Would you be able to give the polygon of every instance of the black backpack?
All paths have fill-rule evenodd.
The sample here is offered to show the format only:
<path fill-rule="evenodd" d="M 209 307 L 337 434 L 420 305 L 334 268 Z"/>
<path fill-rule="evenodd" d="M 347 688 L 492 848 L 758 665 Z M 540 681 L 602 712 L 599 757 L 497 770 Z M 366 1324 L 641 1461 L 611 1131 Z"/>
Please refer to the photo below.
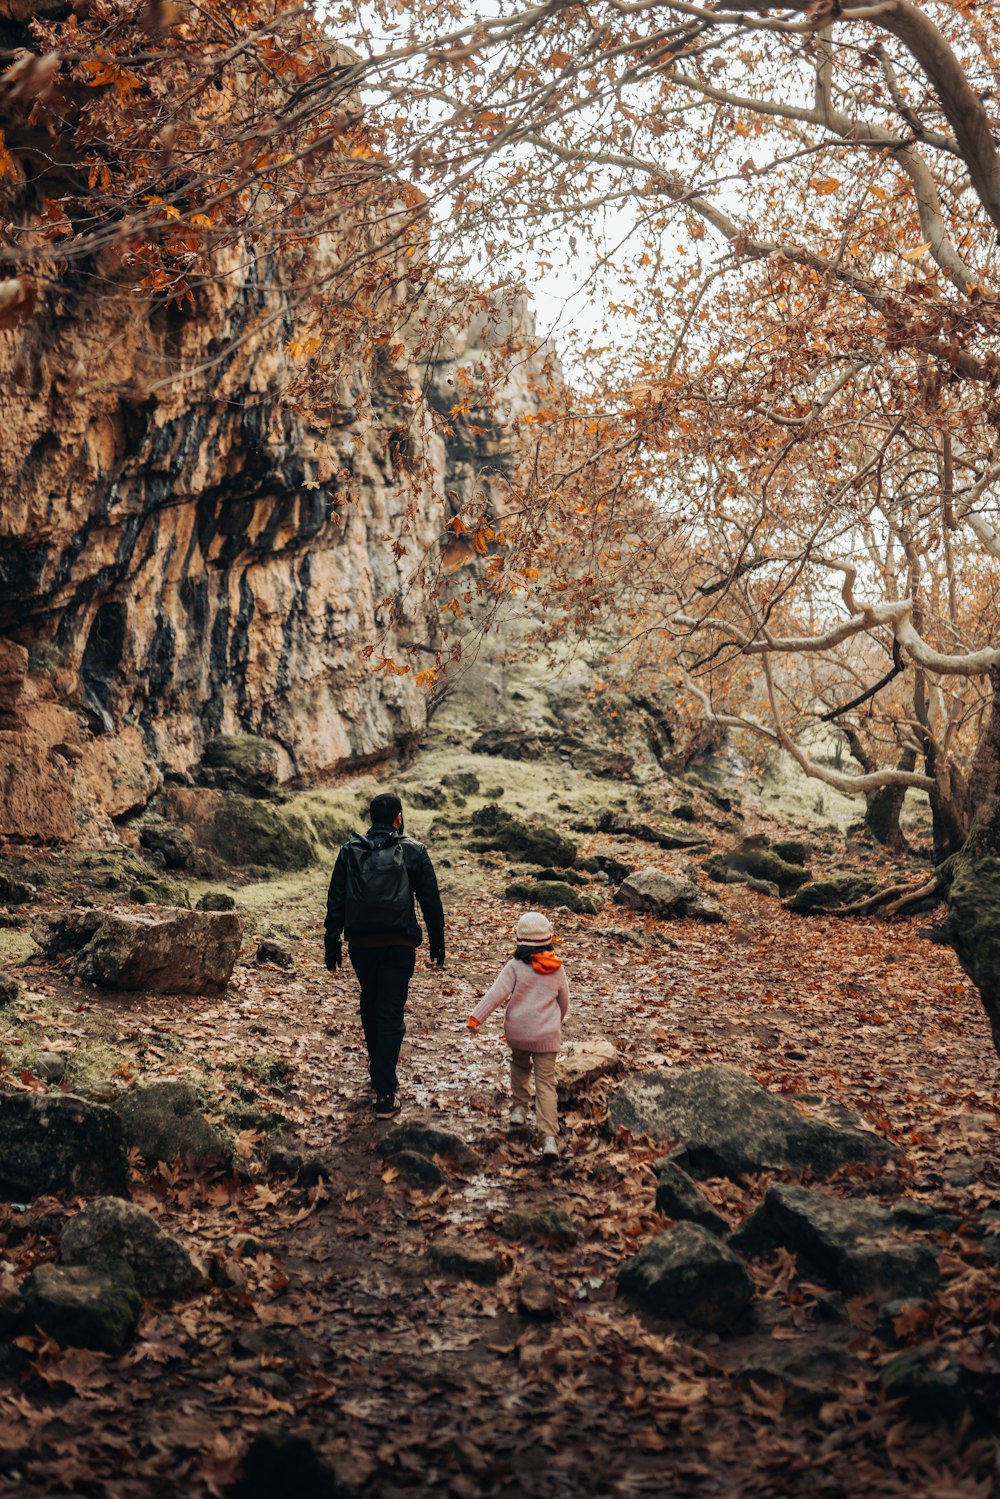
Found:
<path fill-rule="evenodd" d="M 386 840 L 372 841 L 355 833 L 343 848 L 346 870 L 345 913 L 345 933 L 349 940 L 356 937 L 407 932 L 414 922 L 409 876 L 400 839 L 396 836 Z"/>

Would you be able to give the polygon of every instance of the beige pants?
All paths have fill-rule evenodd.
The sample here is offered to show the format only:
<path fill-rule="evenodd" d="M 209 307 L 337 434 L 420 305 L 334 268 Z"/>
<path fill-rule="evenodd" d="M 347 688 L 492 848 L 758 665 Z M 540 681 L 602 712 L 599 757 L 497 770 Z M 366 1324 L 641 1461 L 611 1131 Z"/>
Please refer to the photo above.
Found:
<path fill-rule="evenodd" d="M 512 1049 L 511 1056 L 511 1081 L 514 1103 L 526 1109 L 530 1109 L 529 1088 L 529 1078 L 533 1064 L 535 1076 L 535 1109 L 537 1125 L 543 1135 L 557 1136 L 558 1130 L 556 1078 L 557 1052 L 534 1053 Z"/>

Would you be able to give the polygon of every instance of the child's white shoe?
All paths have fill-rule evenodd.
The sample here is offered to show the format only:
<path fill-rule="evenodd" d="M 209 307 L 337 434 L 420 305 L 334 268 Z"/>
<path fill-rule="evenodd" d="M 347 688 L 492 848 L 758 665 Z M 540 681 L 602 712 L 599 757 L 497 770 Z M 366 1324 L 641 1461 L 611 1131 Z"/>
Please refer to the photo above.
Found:
<path fill-rule="evenodd" d="M 510 1109 L 509 1122 L 511 1128 L 519 1128 L 525 1126 L 526 1122 L 526 1114 L 525 1109 L 521 1106 L 516 1104 Z"/>
<path fill-rule="evenodd" d="M 559 1153 L 558 1143 L 555 1137 L 551 1135 L 546 1135 L 542 1140 L 541 1154 L 543 1158 L 550 1159 L 558 1157 Z"/>

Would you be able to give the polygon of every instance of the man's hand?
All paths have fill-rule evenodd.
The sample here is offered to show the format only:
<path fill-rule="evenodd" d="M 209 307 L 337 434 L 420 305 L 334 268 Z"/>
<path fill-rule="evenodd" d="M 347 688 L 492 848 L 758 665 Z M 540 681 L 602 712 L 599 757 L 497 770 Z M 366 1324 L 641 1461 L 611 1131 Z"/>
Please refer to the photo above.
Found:
<path fill-rule="evenodd" d="M 443 969 L 445 965 L 445 948 L 443 944 L 439 947 L 430 949 L 430 959 L 432 966 L 436 966 Z"/>
<path fill-rule="evenodd" d="M 325 959 L 328 970 L 335 971 L 341 968 L 343 963 L 342 946 L 340 939 L 332 939 L 327 941 Z"/>

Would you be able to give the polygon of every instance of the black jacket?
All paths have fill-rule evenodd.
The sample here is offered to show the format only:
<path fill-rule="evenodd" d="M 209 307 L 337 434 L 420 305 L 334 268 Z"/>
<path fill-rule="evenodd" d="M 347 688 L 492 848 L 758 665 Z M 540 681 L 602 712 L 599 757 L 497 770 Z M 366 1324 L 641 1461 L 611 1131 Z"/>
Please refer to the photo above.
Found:
<path fill-rule="evenodd" d="M 422 940 L 422 931 L 413 908 L 414 896 L 419 904 L 427 926 L 428 943 L 432 954 L 444 948 L 445 920 L 435 872 L 430 858 L 424 845 L 390 827 L 375 825 L 369 829 L 366 838 L 387 841 L 398 840 L 401 845 L 410 885 L 411 903 L 411 925 L 402 933 L 386 934 L 387 944 L 402 936 L 411 938 L 418 945 Z M 326 955 L 329 963 L 333 944 L 339 941 L 345 923 L 346 867 L 342 849 L 335 864 L 329 888 L 325 926 Z M 352 933 L 347 930 L 344 935 L 349 943 L 352 938 Z M 372 942 L 371 934 L 366 934 L 366 941 Z"/>

